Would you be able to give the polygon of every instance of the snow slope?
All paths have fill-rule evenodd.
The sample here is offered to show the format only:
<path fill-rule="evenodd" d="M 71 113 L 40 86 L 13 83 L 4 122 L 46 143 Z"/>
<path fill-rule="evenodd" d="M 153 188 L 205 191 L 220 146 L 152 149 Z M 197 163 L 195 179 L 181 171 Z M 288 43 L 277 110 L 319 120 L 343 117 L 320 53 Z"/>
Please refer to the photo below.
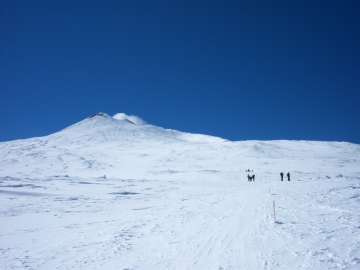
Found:
<path fill-rule="evenodd" d="M 245 141 L 233 142 L 210 136 L 185 133 L 144 124 L 138 125 L 127 120 L 115 119 L 102 112 L 49 136 L 0 143 L 0 264 L 5 269 L 360 269 L 360 145 L 342 142 L 286 141 Z M 256 182 L 247 182 L 247 169 L 251 169 L 256 176 Z M 291 173 L 291 181 L 280 181 L 280 171 Z M 276 221 L 274 215 L 273 203 L 275 203 Z"/>

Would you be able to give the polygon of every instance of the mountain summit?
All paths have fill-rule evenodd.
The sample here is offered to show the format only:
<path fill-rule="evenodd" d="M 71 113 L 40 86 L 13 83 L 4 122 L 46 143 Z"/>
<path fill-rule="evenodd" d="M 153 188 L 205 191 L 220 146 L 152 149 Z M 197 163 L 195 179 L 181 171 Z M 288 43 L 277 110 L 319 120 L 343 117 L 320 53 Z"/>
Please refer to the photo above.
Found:
<path fill-rule="evenodd" d="M 174 141 L 203 142 L 225 142 L 226 140 L 216 137 L 206 135 L 186 133 L 147 124 L 141 119 L 135 116 L 128 116 L 122 113 L 118 114 L 112 117 L 105 113 L 100 112 L 89 117 L 59 132 L 54 134 L 55 137 L 80 138 L 79 143 L 86 138 L 86 140 L 92 139 L 99 142 L 110 141 L 117 141 L 120 143 L 125 140 L 129 143 L 136 142 L 140 140 L 155 141 L 163 140 L 164 141 Z"/>

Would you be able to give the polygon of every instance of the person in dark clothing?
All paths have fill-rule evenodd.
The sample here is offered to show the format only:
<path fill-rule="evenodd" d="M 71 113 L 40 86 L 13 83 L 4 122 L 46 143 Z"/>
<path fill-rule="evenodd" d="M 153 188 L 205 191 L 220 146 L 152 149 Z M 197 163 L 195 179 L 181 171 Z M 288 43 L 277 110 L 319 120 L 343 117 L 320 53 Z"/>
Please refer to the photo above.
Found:
<path fill-rule="evenodd" d="M 283 176 L 284 176 L 283 172 L 280 173 L 281 179 L 282 182 L 283 180 Z"/>
<path fill-rule="evenodd" d="M 252 180 L 255 181 L 255 175 L 256 174 L 252 175 Z"/>
<path fill-rule="evenodd" d="M 288 171 L 287 176 L 289 182 L 290 180 L 290 173 Z"/>

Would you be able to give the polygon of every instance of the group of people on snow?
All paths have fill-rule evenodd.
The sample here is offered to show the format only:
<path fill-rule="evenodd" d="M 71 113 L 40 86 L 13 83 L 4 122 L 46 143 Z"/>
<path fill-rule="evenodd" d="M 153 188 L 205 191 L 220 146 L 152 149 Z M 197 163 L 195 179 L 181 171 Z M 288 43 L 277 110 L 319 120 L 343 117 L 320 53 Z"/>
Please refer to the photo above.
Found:
<path fill-rule="evenodd" d="M 283 172 L 280 173 L 281 179 L 282 182 L 283 180 L 283 176 L 284 176 Z M 287 176 L 289 182 L 290 180 L 290 174 L 288 171 Z"/>
<path fill-rule="evenodd" d="M 247 174 L 249 175 L 247 175 L 248 181 L 255 181 L 255 174 L 251 175 Z M 281 178 L 281 182 L 282 180 L 283 182 L 284 174 L 282 171 L 280 174 Z M 290 173 L 289 171 L 286 175 L 288 180 L 289 182 L 290 180 Z M 247 169 L 246 172 L 253 172 L 253 170 Z"/>
<path fill-rule="evenodd" d="M 255 174 L 251 175 L 247 174 L 249 175 L 246 177 L 248 177 L 248 181 L 255 181 Z M 247 169 L 246 172 L 253 172 L 253 170 Z"/>

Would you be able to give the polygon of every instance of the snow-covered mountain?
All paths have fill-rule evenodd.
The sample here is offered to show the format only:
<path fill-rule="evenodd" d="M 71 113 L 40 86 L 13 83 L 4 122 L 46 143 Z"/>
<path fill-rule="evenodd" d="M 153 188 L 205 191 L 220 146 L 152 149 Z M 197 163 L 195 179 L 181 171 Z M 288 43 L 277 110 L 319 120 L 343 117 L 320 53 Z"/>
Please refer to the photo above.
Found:
<path fill-rule="evenodd" d="M 227 142 L 222 139 L 209 136 L 185 133 L 149 125 L 138 126 L 128 120 L 118 120 L 103 113 L 98 113 L 63 130 L 49 136 L 1 143 L 0 145 L 2 168 L 0 172 L 1 176 L 15 175 L 24 176 L 37 176 L 66 175 L 79 176 L 110 175 L 116 177 L 123 175 L 130 168 L 129 177 L 134 174 L 133 167 L 137 167 L 135 171 L 154 170 L 157 162 L 162 163 L 164 159 L 172 159 L 174 151 L 187 151 L 190 144 L 195 149 L 199 144 Z M 139 161 L 134 162 L 133 158 Z M 183 156 L 179 152 L 177 155 Z M 10 173 L 12 169 L 16 170 Z"/>
<path fill-rule="evenodd" d="M 130 269 L 360 269 L 360 145 L 342 142 L 288 141 L 229 141 L 215 137 L 166 129 L 122 117 L 111 117 L 104 113 L 98 113 L 56 133 L 42 137 L 0 143 L 0 264 L 7 269 Z M 280 181 L 280 172 L 290 172 L 292 181 Z M 247 174 L 255 175 L 255 182 L 247 182 Z M 276 210 L 276 223 L 274 217 L 273 202 Z"/>

